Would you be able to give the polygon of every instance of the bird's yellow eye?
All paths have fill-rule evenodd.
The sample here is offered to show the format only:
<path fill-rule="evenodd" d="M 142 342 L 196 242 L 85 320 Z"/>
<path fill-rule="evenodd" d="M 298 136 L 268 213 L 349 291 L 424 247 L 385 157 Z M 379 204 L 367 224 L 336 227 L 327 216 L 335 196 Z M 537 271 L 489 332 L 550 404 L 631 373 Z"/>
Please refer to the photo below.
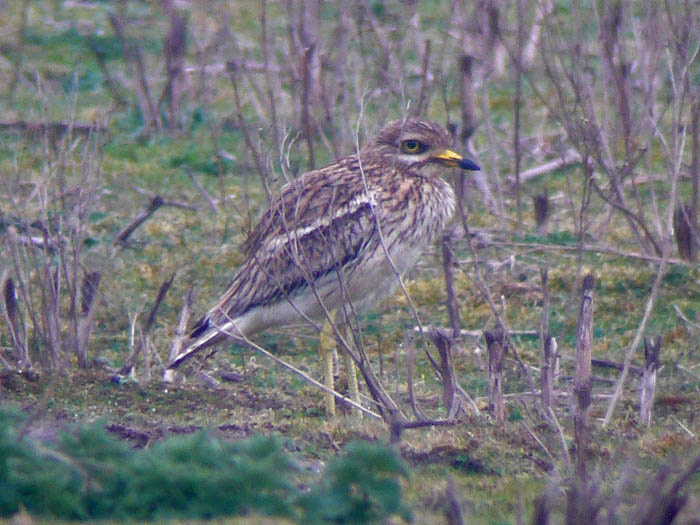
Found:
<path fill-rule="evenodd" d="M 415 154 L 423 152 L 425 149 L 425 145 L 421 142 L 417 140 L 413 139 L 404 140 L 401 144 L 401 149 L 404 153 Z"/>

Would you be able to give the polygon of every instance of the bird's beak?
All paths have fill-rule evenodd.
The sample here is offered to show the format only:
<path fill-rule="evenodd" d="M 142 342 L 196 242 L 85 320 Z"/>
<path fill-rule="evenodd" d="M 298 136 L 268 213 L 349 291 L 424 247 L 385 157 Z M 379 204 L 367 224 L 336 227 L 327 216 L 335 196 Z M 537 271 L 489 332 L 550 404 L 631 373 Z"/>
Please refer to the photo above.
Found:
<path fill-rule="evenodd" d="M 466 170 L 478 171 L 482 168 L 473 161 L 464 158 L 460 155 L 452 150 L 447 149 L 436 157 L 442 164 L 452 167 L 457 167 Z"/>

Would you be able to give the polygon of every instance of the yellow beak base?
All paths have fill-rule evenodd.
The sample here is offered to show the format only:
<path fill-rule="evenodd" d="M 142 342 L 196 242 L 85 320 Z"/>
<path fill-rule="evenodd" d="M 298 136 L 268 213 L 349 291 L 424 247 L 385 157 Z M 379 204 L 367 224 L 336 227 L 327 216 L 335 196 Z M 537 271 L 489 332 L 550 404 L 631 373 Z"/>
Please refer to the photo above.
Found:
<path fill-rule="evenodd" d="M 461 155 L 451 150 L 447 149 L 436 157 L 442 164 L 452 167 L 459 168 L 466 170 L 477 171 L 481 168 L 474 162 L 468 159 L 464 159 Z"/>

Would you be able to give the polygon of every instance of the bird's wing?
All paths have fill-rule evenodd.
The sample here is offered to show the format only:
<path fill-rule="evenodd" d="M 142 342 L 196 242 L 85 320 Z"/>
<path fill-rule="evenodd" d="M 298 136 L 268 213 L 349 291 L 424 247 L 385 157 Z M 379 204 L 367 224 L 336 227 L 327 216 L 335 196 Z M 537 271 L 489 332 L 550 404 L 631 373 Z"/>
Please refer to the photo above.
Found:
<path fill-rule="evenodd" d="M 377 242 L 375 210 L 380 197 L 371 189 L 366 188 L 357 172 L 356 160 L 351 157 L 329 167 L 308 173 L 284 187 L 253 231 L 247 243 L 247 258 L 227 290 L 217 303 L 195 328 L 193 337 L 203 332 L 211 323 L 215 326 L 237 317 L 258 306 L 268 305 L 291 297 L 320 278 L 343 267 L 351 266 L 371 244 Z"/>
<path fill-rule="evenodd" d="M 269 207 L 252 230 L 244 244 L 244 250 L 248 256 L 252 255 L 266 242 L 285 233 L 291 229 L 311 227 L 320 216 L 327 215 L 332 212 L 331 208 L 339 208 L 346 204 L 361 189 L 357 184 L 361 181 L 355 173 L 359 169 L 357 159 L 353 156 L 341 160 L 337 163 L 321 169 L 309 172 L 283 186 L 278 196 L 271 201 Z"/>

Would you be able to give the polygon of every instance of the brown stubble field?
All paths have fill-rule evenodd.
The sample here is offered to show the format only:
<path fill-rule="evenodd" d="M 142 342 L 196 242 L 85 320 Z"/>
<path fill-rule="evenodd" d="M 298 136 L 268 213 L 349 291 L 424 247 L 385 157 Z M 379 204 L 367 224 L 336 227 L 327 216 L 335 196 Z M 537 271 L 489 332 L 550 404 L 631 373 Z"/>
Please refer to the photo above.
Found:
<path fill-rule="evenodd" d="M 103 2 L 9 0 L 0 24 L 0 278 L 4 287 L 0 339 L 0 402 L 25 413 L 24 438 L 50 443 L 74 425 L 102 421 L 108 432 L 139 448 L 204 428 L 230 441 L 261 434 L 281 437 L 292 454 L 311 469 L 321 468 L 353 441 L 393 442 L 410 471 L 401 484 L 417 523 L 443 523 L 450 519 L 479 523 L 564 522 L 568 516 L 650 523 L 677 481 L 678 523 L 692 523 L 700 508 L 700 478 L 688 470 L 698 455 L 700 384 L 700 288 L 697 261 L 697 214 L 700 167 L 699 15 L 693 2 L 643 3 L 625 0 L 604 4 L 586 1 L 454 2 L 429 1 Z M 449 126 L 456 138 L 455 150 L 467 153 L 483 167 L 476 177 L 446 176 L 460 193 L 460 209 L 444 242 L 432 246 L 405 278 L 405 288 L 361 317 L 362 340 L 377 378 L 411 423 L 422 413 L 427 423 L 398 431 L 382 419 L 356 417 L 342 402 L 335 418 L 326 418 L 322 391 L 250 347 L 223 344 L 212 358 L 185 369 L 180 384 L 165 384 L 161 378 L 191 289 L 190 324 L 217 298 L 241 262 L 244 236 L 284 181 L 351 153 L 389 119 L 421 114 Z M 255 343 L 320 381 L 319 334 L 302 323 L 256 336 Z M 485 332 L 508 332 L 501 377 L 503 399 L 494 401 Z M 651 353 L 655 337 L 661 336 L 652 411 L 648 423 L 640 409 L 646 346 Z M 414 326 L 455 327 L 465 332 L 447 343 L 452 369 L 434 369 L 440 355 L 430 335 L 420 336 Z M 581 315 L 585 275 L 593 275 L 591 323 Z M 545 332 L 555 338 L 548 376 L 543 370 Z M 442 376 L 453 373 L 459 388 L 446 393 Z M 548 378 L 549 404 L 542 401 L 543 376 Z M 341 365 L 338 386 L 344 394 L 347 382 Z M 448 414 L 447 397 L 460 407 Z"/>

